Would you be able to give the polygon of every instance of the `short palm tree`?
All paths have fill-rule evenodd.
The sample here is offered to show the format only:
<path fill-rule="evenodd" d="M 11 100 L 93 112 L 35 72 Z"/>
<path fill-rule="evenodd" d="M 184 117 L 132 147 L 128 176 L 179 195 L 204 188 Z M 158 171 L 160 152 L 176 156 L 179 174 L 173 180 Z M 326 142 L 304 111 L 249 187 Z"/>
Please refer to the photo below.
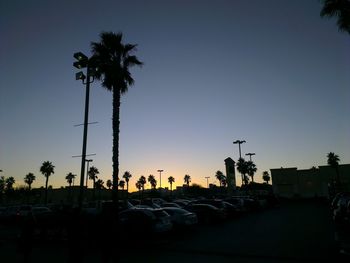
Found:
<path fill-rule="evenodd" d="M 171 193 L 172 191 L 172 185 L 175 181 L 175 178 L 171 176 L 169 178 L 168 176 L 168 181 L 170 185 Z"/>
<path fill-rule="evenodd" d="M 96 179 L 98 179 L 97 174 L 99 174 L 99 170 L 96 167 L 92 166 L 91 166 L 88 172 L 89 179 L 93 181 L 93 198 L 95 201 L 95 193 L 96 183 Z"/>
<path fill-rule="evenodd" d="M 146 182 L 146 178 L 142 175 L 139 179 L 139 181 L 141 184 L 142 188 L 142 192 L 144 192 L 145 185 L 147 181 Z"/>
<path fill-rule="evenodd" d="M 129 185 L 129 181 L 132 176 L 132 174 L 128 171 L 126 171 L 123 175 L 123 177 L 125 180 L 127 188 L 127 193 L 128 195 Z"/>
<path fill-rule="evenodd" d="M 264 171 L 262 177 L 264 181 L 268 184 L 270 180 L 270 176 L 268 172 L 266 171 Z"/>
<path fill-rule="evenodd" d="M 142 185 L 140 181 L 137 181 L 135 185 L 136 187 L 139 191 L 139 196 L 141 199 L 141 193 Z"/>
<path fill-rule="evenodd" d="M 157 185 L 157 181 L 153 175 L 152 174 L 148 176 L 148 181 L 151 185 L 151 187 L 154 191 L 155 190 Z"/>
<path fill-rule="evenodd" d="M 71 187 L 73 182 L 74 182 L 74 180 L 76 176 L 76 175 L 70 172 L 66 175 L 65 180 L 66 178 L 68 185 L 69 183 L 69 187 Z"/>
<path fill-rule="evenodd" d="M 29 173 L 24 177 L 24 181 L 27 185 L 28 183 L 28 188 L 29 192 L 31 190 L 31 186 L 33 182 L 34 182 L 36 178 L 34 174 L 33 173 Z"/>
<path fill-rule="evenodd" d="M 224 179 L 226 179 L 224 174 L 222 174 L 224 173 L 218 170 L 215 175 L 215 176 L 219 182 L 220 188 L 222 185 L 223 178 Z"/>
<path fill-rule="evenodd" d="M 132 66 L 141 66 L 142 64 L 135 55 L 131 55 L 136 49 L 136 45 L 132 44 L 125 44 L 121 41 L 123 37 L 122 33 L 116 34 L 112 32 L 102 32 L 100 35 L 100 42 L 92 42 L 91 44 L 93 56 L 91 61 L 94 61 L 97 71 L 95 77 L 102 81 L 102 86 L 113 93 L 113 111 L 112 116 L 113 138 L 113 150 L 112 148 L 113 155 L 112 159 L 113 163 L 113 188 L 114 192 L 113 197 L 114 201 L 118 203 L 118 187 L 119 161 L 119 141 L 120 119 L 120 105 L 121 95 L 127 92 L 129 86 L 133 85 L 134 81 L 129 70 Z"/>
<path fill-rule="evenodd" d="M 339 169 L 339 164 L 340 160 L 339 156 L 332 152 L 329 152 L 327 155 L 327 162 L 331 167 L 335 169 L 336 173 L 336 180 L 339 188 L 340 184 L 340 180 Z"/>
<path fill-rule="evenodd" d="M 125 187 L 125 181 L 124 180 L 120 180 L 118 184 L 119 188 L 120 187 L 123 191 Z"/>
<path fill-rule="evenodd" d="M 102 179 L 98 179 L 95 183 L 95 187 L 98 191 L 98 200 L 101 200 L 101 190 L 104 189 L 104 181 Z"/>
<path fill-rule="evenodd" d="M 337 19 L 337 24 L 340 31 L 344 31 L 349 33 L 350 35 L 350 1 L 348 0 L 323 0 L 323 7 L 320 13 L 321 17 L 336 17 Z"/>
<path fill-rule="evenodd" d="M 254 162 L 252 161 L 247 161 L 247 174 L 251 177 L 251 181 L 254 182 L 254 174 L 256 173 L 257 169 L 257 168 Z"/>
<path fill-rule="evenodd" d="M 189 188 L 189 184 L 191 181 L 191 179 L 190 175 L 186 174 L 184 177 L 184 179 L 185 185 L 186 183 Z"/>
<path fill-rule="evenodd" d="M 6 178 L 5 181 L 6 190 L 8 191 L 12 191 L 13 189 L 13 185 L 15 184 L 15 180 L 14 177 L 11 176 L 11 177 Z"/>
<path fill-rule="evenodd" d="M 48 190 L 48 180 L 51 174 L 54 174 L 54 170 L 55 166 L 49 161 L 45 161 L 40 168 L 40 172 L 44 175 L 46 179 L 45 186 L 45 204 L 47 204 Z"/>
<path fill-rule="evenodd" d="M 108 187 L 109 191 L 112 186 L 112 182 L 109 178 L 106 183 L 107 189 Z"/>

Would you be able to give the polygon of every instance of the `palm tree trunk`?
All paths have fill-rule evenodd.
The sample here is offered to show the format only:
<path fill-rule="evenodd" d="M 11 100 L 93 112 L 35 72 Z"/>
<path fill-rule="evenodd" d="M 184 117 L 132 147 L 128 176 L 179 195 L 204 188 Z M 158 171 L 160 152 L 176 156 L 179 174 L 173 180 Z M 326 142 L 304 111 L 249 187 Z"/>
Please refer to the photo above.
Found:
<path fill-rule="evenodd" d="M 129 182 L 126 182 L 127 186 L 127 189 L 126 198 L 128 201 L 128 192 L 129 186 Z"/>
<path fill-rule="evenodd" d="M 112 186 L 113 194 L 113 200 L 117 205 L 118 201 L 118 185 L 119 163 L 119 141 L 120 119 L 120 100 L 121 96 L 120 89 L 118 89 L 117 85 L 113 85 L 113 114 L 112 118 L 113 118 L 112 122 L 113 132 L 113 146 L 112 150 L 113 156 L 112 155 L 113 167 L 113 188 Z"/>
<path fill-rule="evenodd" d="M 48 190 L 48 176 L 46 176 L 45 191 L 45 204 L 47 204 Z"/>

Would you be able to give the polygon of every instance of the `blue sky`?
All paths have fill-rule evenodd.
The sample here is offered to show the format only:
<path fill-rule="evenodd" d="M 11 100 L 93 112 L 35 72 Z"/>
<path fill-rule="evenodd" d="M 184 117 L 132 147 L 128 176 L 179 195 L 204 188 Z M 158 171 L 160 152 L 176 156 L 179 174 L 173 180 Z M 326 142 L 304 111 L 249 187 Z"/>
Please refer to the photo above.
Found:
<path fill-rule="evenodd" d="M 224 159 L 228 157 L 238 160 L 238 147 L 231 142 L 242 138 L 248 142 L 242 145 L 242 153 L 255 152 L 253 159 L 258 168 L 256 179 L 260 182 L 262 172 L 271 168 L 290 167 L 308 168 L 326 164 L 326 154 L 331 151 L 339 155 L 342 163 L 350 163 L 350 73 L 350 35 L 338 31 L 335 21 L 320 18 L 321 3 L 316 0 L 302 1 L 273 0 L 225 1 L 0 1 L 0 168 L 5 177 L 14 176 L 18 185 L 23 184 L 23 176 L 32 171 L 37 177 L 34 187 L 44 185 L 44 177 L 38 172 L 42 161 L 51 160 L 56 168 L 49 182 L 55 187 L 66 184 L 64 177 L 70 171 L 80 176 L 80 159 L 71 156 L 81 154 L 83 128 L 73 126 L 83 122 L 85 89 L 81 82 L 75 80 L 75 69 L 72 65 L 74 52 L 80 51 L 90 56 L 90 41 L 98 41 L 100 31 L 123 32 L 125 41 L 138 44 L 137 55 L 145 66 L 131 70 L 136 83 L 122 99 L 120 143 L 120 172 L 129 171 L 133 174 L 131 185 L 142 175 L 154 174 L 159 179 L 157 169 L 163 169 L 162 186 L 168 186 L 165 177 L 174 176 L 177 184 L 182 184 L 184 174 L 191 175 L 192 181 L 206 186 L 205 176 L 210 176 L 209 182 L 215 182 L 214 175 L 217 170 L 224 170 Z M 90 119 L 99 123 L 88 127 L 88 153 L 95 153 L 92 164 L 99 168 L 102 180 L 110 179 L 112 172 L 112 129 L 111 125 L 112 103 L 111 93 L 103 89 L 98 81 L 91 86 Z"/>

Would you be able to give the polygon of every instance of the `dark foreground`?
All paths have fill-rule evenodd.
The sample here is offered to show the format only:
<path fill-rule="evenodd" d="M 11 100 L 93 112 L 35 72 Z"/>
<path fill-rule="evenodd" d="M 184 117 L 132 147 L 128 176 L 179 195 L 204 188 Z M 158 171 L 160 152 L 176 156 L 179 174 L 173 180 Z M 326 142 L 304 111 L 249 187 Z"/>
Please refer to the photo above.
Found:
<path fill-rule="evenodd" d="M 334 228 L 328 204 L 320 201 L 297 201 L 293 202 L 283 202 L 279 208 L 274 208 L 242 215 L 238 217 L 222 223 L 213 225 L 201 225 L 190 231 L 175 232 L 161 237 L 146 239 L 146 243 L 142 237 L 136 236 L 124 243 L 123 248 L 119 245 L 106 246 L 100 244 L 108 244 L 107 240 L 81 241 L 73 244 L 81 262 L 115 262 L 107 260 L 108 256 L 119 255 L 120 262 L 203 262 L 325 262 L 348 262 L 338 255 L 334 237 Z M 45 242 L 39 241 L 34 242 L 30 262 L 69 262 L 69 242 L 64 240 L 57 241 L 51 240 Z M 10 229 L 2 227 L 0 231 L 0 262 L 21 262 L 22 258 L 18 251 L 17 244 L 15 239 L 16 229 Z M 107 225 L 94 226 L 102 231 L 108 231 Z M 78 262 L 78 259 L 71 262 Z"/>

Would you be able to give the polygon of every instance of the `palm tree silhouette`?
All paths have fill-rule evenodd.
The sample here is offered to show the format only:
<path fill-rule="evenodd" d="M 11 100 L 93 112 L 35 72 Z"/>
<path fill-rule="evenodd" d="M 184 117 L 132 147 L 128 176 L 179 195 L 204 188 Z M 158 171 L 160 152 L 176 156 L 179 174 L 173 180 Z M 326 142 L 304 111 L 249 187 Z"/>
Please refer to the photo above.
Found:
<path fill-rule="evenodd" d="M 112 186 L 112 182 L 109 178 L 106 183 L 107 189 L 108 187 L 109 191 Z"/>
<path fill-rule="evenodd" d="M 14 177 L 11 176 L 11 177 L 6 178 L 5 181 L 6 190 L 9 192 L 13 190 L 13 185 L 15 184 L 15 180 Z"/>
<path fill-rule="evenodd" d="M 186 183 L 189 188 L 189 184 L 191 181 L 191 179 L 190 175 L 186 174 L 184 177 L 184 179 L 185 185 Z"/>
<path fill-rule="evenodd" d="M 252 182 L 254 182 L 254 174 L 256 173 L 257 169 L 257 168 L 254 162 L 252 161 L 248 161 L 246 162 L 247 164 L 247 173 L 251 178 Z"/>
<path fill-rule="evenodd" d="M 127 188 L 127 199 L 128 197 L 129 183 L 129 181 L 132 176 L 132 174 L 128 171 L 126 171 L 123 175 L 123 177 L 125 180 Z"/>
<path fill-rule="evenodd" d="M 348 0 L 323 0 L 323 7 L 320 13 L 321 17 L 336 17 L 337 19 L 337 25 L 340 31 L 344 31 L 349 33 L 350 35 L 350 1 Z"/>
<path fill-rule="evenodd" d="M 92 42 L 91 44 L 93 56 L 93 60 L 97 69 L 95 77 L 102 81 L 102 86 L 106 88 L 107 90 L 112 91 L 113 97 L 113 111 L 112 116 L 113 138 L 113 155 L 112 159 L 113 163 L 113 198 L 115 202 L 118 202 L 118 190 L 119 158 L 119 141 L 120 119 L 120 103 L 121 95 L 127 92 L 129 86 L 133 85 L 134 81 L 128 69 L 134 66 L 141 66 L 142 64 L 135 55 L 131 55 L 136 49 L 136 45 L 130 44 L 123 44 L 122 41 L 123 35 L 120 33 L 116 34 L 112 32 L 102 32 L 100 35 L 100 43 Z"/>
<path fill-rule="evenodd" d="M 135 185 L 136 187 L 139 191 L 139 196 L 141 199 L 141 193 L 142 185 L 140 181 L 141 180 L 138 180 Z"/>
<path fill-rule="evenodd" d="M 92 180 L 93 180 L 93 200 L 95 200 L 95 192 L 96 184 L 97 174 L 99 174 L 99 170 L 96 167 L 92 166 L 91 166 L 88 172 L 89 179 Z"/>
<path fill-rule="evenodd" d="M 148 181 L 151 185 L 151 187 L 154 191 L 155 190 L 157 185 L 157 181 L 153 175 L 151 173 L 148 177 Z"/>
<path fill-rule="evenodd" d="M 29 173 L 24 177 L 24 181 L 27 185 L 28 183 L 28 188 L 29 192 L 31 190 L 31 186 L 33 182 L 34 182 L 36 178 L 34 174 L 33 173 Z"/>
<path fill-rule="evenodd" d="M 123 191 L 125 186 L 125 181 L 124 180 L 120 180 L 118 184 L 119 188 L 120 187 Z"/>
<path fill-rule="evenodd" d="M 66 176 L 65 179 L 66 179 L 68 184 L 69 184 L 69 187 L 71 187 L 75 177 L 76 177 L 76 175 L 71 173 L 70 171 Z"/>
<path fill-rule="evenodd" d="M 40 172 L 46 177 L 45 188 L 45 204 L 47 204 L 48 190 L 48 180 L 51 174 L 54 174 L 54 168 L 55 166 L 49 161 L 45 161 L 40 168 Z"/>
<path fill-rule="evenodd" d="M 104 189 L 104 181 L 102 179 L 98 179 L 95 183 L 95 186 L 98 191 L 98 200 L 101 200 L 101 190 Z"/>
<path fill-rule="evenodd" d="M 222 185 L 222 183 L 225 178 L 226 181 L 226 178 L 224 174 L 220 171 L 218 170 L 215 175 L 215 176 L 219 182 L 220 188 Z"/>
<path fill-rule="evenodd" d="M 140 183 L 142 190 L 142 198 L 143 198 L 145 183 L 146 185 L 146 179 L 143 175 L 139 178 L 138 182 Z"/>
<path fill-rule="evenodd" d="M 270 177 L 268 172 L 266 171 L 264 171 L 262 177 L 264 181 L 268 184 L 270 180 Z"/>
<path fill-rule="evenodd" d="M 172 185 L 175 181 L 174 177 L 170 176 L 169 178 L 168 176 L 168 181 L 170 185 L 171 192 L 172 194 Z"/>
<path fill-rule="evenodd" d="M 239 159 L 237 163 L 237 170 L 241 173 L 242 177 L 242 185 L 245 184 L 249 183 L 248 182 L 246 175 L 248 172 L 248 167 L 247 163 L 244 158 L 239 158 Z"/>
<path fill-rule="evenodd" d="M 338 187 L 340 187 L 340 183 L 339 166 L 340 159 L 339 156 L 332 152 L 329 152 L 327 155 L 328 160 L 327 161 L 328 165 L 335 169 L 336 173 L 336 182 Z"/>

